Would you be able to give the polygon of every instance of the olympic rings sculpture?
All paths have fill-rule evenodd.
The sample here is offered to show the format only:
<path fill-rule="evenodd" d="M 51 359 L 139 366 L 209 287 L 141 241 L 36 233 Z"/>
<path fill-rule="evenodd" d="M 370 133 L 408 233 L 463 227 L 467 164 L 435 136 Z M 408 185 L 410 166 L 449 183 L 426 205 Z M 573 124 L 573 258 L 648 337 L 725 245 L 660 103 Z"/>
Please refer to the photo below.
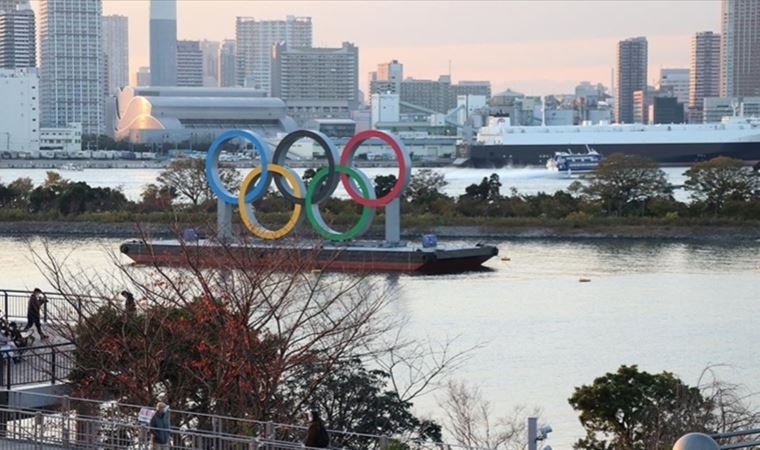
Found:
<path fill-rule="evenodd" d="M 219 135 L 210 146 L 206 157 L 205 170 L 210 189 L 225 203 L 238 206 L 243 223 L 250 232 L 260 238 L 269 240 L 284 238 L 305 219 L 311 224 L 315 231 L 327 240 L 340 241 L 352 239 L 366 232 L 371 225 L 378 207 L 385 206 L 402 195 L 411 178 L 411 162 L 408 151 L 402 142 L 392 134 L 379 130 L 367 130 L 354 135 L 346 144 L 340 154 L 332 141 L 321 132 L 310 130 L 297 130 L 285 136 L 272 154 L 264 140 L 253 131 L 236 129 L 227 131 Z M 380 139 L 390 146 L 394 153 L 398 164 L 398 174 L 396 182 L 390 191 L 380 198 L 376 198 L 373 185 L 364 173 L 352 167 L 354 154 L 363 143 L 372 138 Z M 218 160 L 223 144 L 232 139 L 244 139 L 252 143 L 254 151 L 258 153 L 261 165 L 253 168 L 244 178 L 237 194 L 231 193 L 221 182 Z M 319 209 L 319 204 L 333 194 L 340 182 L 351 199 L 363 207 L 357 223 L 346 231 L 333 230 L 324 220 Z M 311 139 L 323 149 L 328 165 L 316 172 L 307 187 L 296 172 L 283 164 L 290 148 L 300 139 Z M 289 220 L 280 229 L 270 230 L 257 220 L 251 203 L 263 197 L 269 190 L 272 180 L 281 194 L 294 205 Z"/>

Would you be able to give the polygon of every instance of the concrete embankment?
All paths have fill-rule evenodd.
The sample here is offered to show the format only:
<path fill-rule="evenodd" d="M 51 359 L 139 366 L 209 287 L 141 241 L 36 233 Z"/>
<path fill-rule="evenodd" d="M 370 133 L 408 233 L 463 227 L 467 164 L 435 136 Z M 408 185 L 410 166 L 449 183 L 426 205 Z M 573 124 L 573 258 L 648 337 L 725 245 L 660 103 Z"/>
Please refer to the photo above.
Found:
<path fill-rule="evenodd" d="M 554 239 L 563 240 L 586 239 L 643 239 L 717 241 L 760 241 L 760 225 L 669 225 L 591 225 L 574 227 L 568 226 L 515 226 L 493 227 L 471 226 L 438 226 L 423 228 L 405 228 L 402 234 L 405 239 L 416 240 L 423 234 L 432 233 L 443 239 L 489 240 L 490 241 L 512 239 Z M 132 223 L 123 223 L 36 221 L 10 222 L 0 222 L 0 237 L 65 237 L 76 238 L 99 237 L 124 238 L 138 238 L 142 235 L 158 238 L 170 238 L 176 236 L 175 225 L 151 223 L 137 225 Z M 382 238 L 382 227 L 375 226 L 368 234 L 367 238 Z"/>

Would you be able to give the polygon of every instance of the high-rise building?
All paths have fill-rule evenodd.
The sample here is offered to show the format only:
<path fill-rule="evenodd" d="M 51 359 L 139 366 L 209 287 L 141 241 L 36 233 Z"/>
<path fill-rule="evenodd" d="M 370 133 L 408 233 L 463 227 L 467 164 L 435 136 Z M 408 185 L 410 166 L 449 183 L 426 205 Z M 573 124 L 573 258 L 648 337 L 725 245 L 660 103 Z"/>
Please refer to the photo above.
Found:
<path fill-rule="evenodd" d="M 135 77 L 136 85 L 140 87 L 150 86 L 151 80 L 150 68 L 143 66 L 144 67 L 139 67 Z"/>
<path fill-rule="evenodd" d="M 219 51 L 219 67 L 218 71 L 219 75 L 219 87 L 232 87 L 236 86 L 236 44 L 235 40 L 229 39 L 223 41 Z"/>
<path fill-rule="evenodd" d="M 5 4 L 0 1 L 0 68 L 11 69 L 36 67 L 36 49 L 35 16 L 27 1 L 14 5 L 12 1 L 5 0 Z"/>
<path fill-rule="evenodd" d="M 175 86 L 177 82 L 177 35 L 176 12 L 176 0 L 151 0 L 150 7 L 150 58 L 151 86 Z"/>
<path fill-rule="evenodd" d="M 89 134 L 102 132 L 104 124 L 103 117 L 103 60 L 101 27 L 102 5 L 101 0 L 41 0 L 40 7 L 40 97 L 41 121 L 43 127 L 62 127 L 72 123 L 81 123 L 83 132 Z"/>
<path fill-rule="evenodd" d="M 129 84 L 128 37 L 128 17 L 119 15 L 111 15 L 102 17 L 102 41 L 104 57 L 105 71 L 104 79 L 106 90 L 106 95 L 114 95 L 118 93 L 121 88 Z"/>
<path fill-rule="evenodd" d="M 378 64 L 377 69 L 376 76 L 376 80 L 387 81 L 399 82 L 403 80 L 403 64 L 398 62 L 398 60 L 392 60 L 392 61 L 385 63 Z"/>
<path fill-rule="evenodd" d="M 236 24 L 236 43 L 237 85 L 251 87 L 271 93 L 271 65 L 273 45 L 281 43 L 292 47 L 307 48 L 312 46 L 312 27 L 311 18 L 303 17 L 287 16 L 286 20 L 258 21 L 250 17 L 237 17 Z"/>
<path fill-rule="evenodd" d="M 721 11 L 722 15 L 721 68 L 721 96 L 760 96 L 760 41 L 760 0 L 722 0 Z"/>
<path fill-rule="evenodd" d="M 648 51 L 646 37 L 636 37 L 617 42 L 617 72 L 615 116 L 618 123 L 633 123 L 633 95 L 635 91 L 647 91 L 647 71 Z"/>
<path fill-rule="evenodd" d="M 20 3 L 20 0 L 0 0 L 0 12 L 11 12 L 15 11 L 17 7 Z"/>
<path fill-rule="evenodd" d="M 177 42 L 177 68 L 176 72 L 177 80 L 177 86 L 186 87 L 199 87 L 203 86 L 203 54 L 199 41 L 182 40 Z"/>
<path fill-rule="evenodd" d="M 39 121 L 39 93 L 38 87 L 39 81 L 38 74 L 35 68 L 18 68 L 16 69 L 0 69 L 0 98 L 2 98 L 2 108 L 0 108 L 0 151 L 16 151 L 34 153 L 39 151 L 40 126 Z"/>
<path fill-rule="evenodd" d="M 358 47 L 345 41 L 340 48 L 291 47 L 281 42 L 274 47 L 271 72 L 272 96 L 282 98 L 286 103 L 290 100 L 318 100 L 347 102 L 350 109 L 355 109 L 359 103 L 358 76 Z"/>
<path fill-rule="evenodd" d="M 664 94 L 666 93 L 677 98 L 677 101 L 683 105 L 687 104 L 689 96 L 689 90 L 690 70 L 686 68 L 664 68 L 660 70 L 660 76 L 657 88 L 660 94 Z"/>
<path fill-rule="evenodd" d="M 203 58 L 203 86 L 208 87 L 217 87 L 219 84 L 219 60 L 220 42 L 204 40 L 199 43 Z"/>
<path fill-rule="evenodd" d="M 691 40 L 689 97 L 688 101 L 689 111 L 689 123 L 703 123 L 704 97 L 716 97 L 720 95 L 720 53 L 721 39 L 720 34 L 709 31 L 695 33 Z"/>

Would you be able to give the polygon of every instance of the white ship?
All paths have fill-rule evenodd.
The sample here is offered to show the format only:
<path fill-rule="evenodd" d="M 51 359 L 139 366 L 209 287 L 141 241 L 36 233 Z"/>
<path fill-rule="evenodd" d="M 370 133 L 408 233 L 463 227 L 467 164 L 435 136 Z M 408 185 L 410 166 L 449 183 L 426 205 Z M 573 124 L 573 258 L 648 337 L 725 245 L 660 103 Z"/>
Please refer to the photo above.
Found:
<path fill-rule="evenodd" d="M 498 167 L 509 165 L 541 165 L 554 156 L 554 152 L 564 149 L 574 152 L 583 152 L 588 145 L 604 156 L 617 152 L 644 155 L 661 163 L 674 164 L 686 164 L 722 155 L 749 161 L 760 161 L 760 118 L 726 117 L 721 123 L 652 125 L 630 124 L 612 124 L 565 126 L 510 126 L 508 118 L 494 118 L 489 119 L 489 124 L 479 130 L 476 144 L 470 146 L 469 159 L 475 166 Z"/>

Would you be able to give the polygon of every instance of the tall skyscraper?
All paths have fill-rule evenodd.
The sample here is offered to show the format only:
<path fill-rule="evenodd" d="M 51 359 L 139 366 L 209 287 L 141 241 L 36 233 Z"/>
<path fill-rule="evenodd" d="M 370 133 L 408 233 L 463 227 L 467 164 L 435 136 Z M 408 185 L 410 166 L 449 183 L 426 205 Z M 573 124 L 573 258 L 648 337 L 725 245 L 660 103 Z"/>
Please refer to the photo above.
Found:
<path fill-rule="evenodd" d="M 217 87 L 219 84 L 219 58 L 220 42 L 204 40 L 200 42 L 200 48 L 202 53 L 203 63 L 203 86 L 210 87 Z"/>
<path fill-rule="evenodd" d="M 16 5 L 6 0 L 3 4 L 0 0 L 0 68 L 8 69 L 36 67 L 36 49 L 35 16 L 27 0 Z"/>
<path fill-rule="evenodd" d="M 236 86 L 236 44 L 235 40 L 229 39 L 223 42 L 220 48 L 218 60 L 219 64 L 218 74 L 219 72 L 219 87 L 232 87 Z"/>
<path fill-rule="evenodd" d="M 151 0 L 150 7 L 150 54 L 151 86 L 175 86 L 177 82 L 177 35 L 176 12 L 176 0 Z"/>
<path fill-rule="evenodd" d="M 43 127 L 63 127 L 70 123 L 81 123 L 83 133 L 101 133 L 103 129 L 103 60 L 101 26 L 102 5 L 100 0 L 42 0 L 40 4 L 40 97 L 41 121 Z"/>
<path fill-rule="evenodd" d="M 115 95 L 123 87 L 129 85 L 128 36 L 128 19 L 126 16 L 114 15 L 102 17 L 102 35 L 105 71 L 105 79 L 106 95 Z"/>
<path fill-rule="evenodd" d="M 727 97 L 738 96 L 760 96 L 760 0 L 722 0 L 721 11 L 722 15 L 721 70 L 721 96 Z"/>
<path fill-rule="evenodd" d="M 287 46 L 296 47 L 312 47 L 312 27 L 311 18 L 303 17 L 287 16 L 286 20 L 258 21 L 250 17 L 237 17 L 236 23 L 237 67 L 237 85 L 256 88 L 271 93 L 271 70 L 272 48 L 275 43 L 283 43 Z"/>
<path fill-rule="evenodd" d="M 177 49 L 176 53 L 177 57 L 177 86 L 190 87 L 199 87 L 203 86 L 203 55 L 199 41 L 181 40 L 177 42 Z"/>
<path fill-rule="evenodd" d="M 692 37 L 690 59 L 689 106 L 689 123 L 703 123 L 704 97 L 716 97 L 720 95 L 720 71 L 721 49 L 721 38 L 720 34 L 709 31 L 695 33 Z"/>
<path fill-rule="evenodd" d="M 350 109 L 356 108 L 359 103 L 358 80 L 358 47 L 345 41 L 340 48 L 289 47 L 282 42 L 274 47 L 272 63 L 272 95 L 283 99 L 286 103 L 290 100 L 318 100 L 347 102 Z"/>
<path fill-rule="evenodd" d="M 648 50 L 646 37 L 636 37 L 617 42 L 617 78 L 615 112 L 615 116 L 618 123 L 633 123 L 634 116 L 633 111 L 633 103 L 634 91 L 647 91 L 647 72 Z"/>

